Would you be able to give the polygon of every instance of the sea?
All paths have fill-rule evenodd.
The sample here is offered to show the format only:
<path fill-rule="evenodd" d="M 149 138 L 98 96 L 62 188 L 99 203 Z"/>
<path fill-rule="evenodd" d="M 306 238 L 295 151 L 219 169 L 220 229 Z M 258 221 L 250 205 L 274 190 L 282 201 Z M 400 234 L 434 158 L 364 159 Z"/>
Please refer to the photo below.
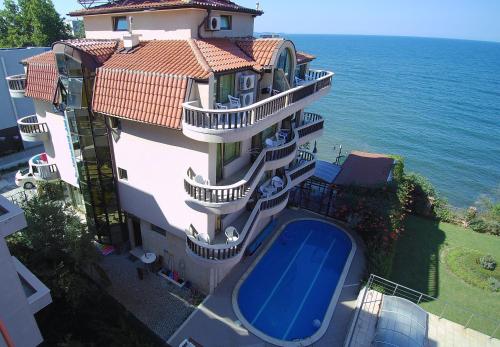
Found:
<path fill-rule="evenodd" d="M 325 133 L 317 143 L 319 159 L 333 161 L 342 145 L 343 154 L 355 150 L 400 155 L 404 157 L 406 170 L 422 174 L 428 178 L 442 197 L 446 198 L 451 205 L 462 208 L 472 205 L 482 196 L 498 197 L 500 189 L 500 43 L 460 40 L 404 37 L 333 35 L 294 35 L 284 34 L 286 38 L 293 40 L 297 49 L 316 55 L 317 59 L 312 64 L 312 68 L 323 69 L 335 72 L 331 92 L 307 110 L 325 116 Z"/>

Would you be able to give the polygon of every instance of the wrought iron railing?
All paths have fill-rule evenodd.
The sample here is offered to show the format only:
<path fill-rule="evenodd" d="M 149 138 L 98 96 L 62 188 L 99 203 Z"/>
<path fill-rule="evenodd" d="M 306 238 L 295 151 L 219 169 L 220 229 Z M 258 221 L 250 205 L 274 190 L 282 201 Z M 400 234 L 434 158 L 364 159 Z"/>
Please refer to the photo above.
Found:
<path fill-rule="evenodd" d="M 21 92 L 25 90 L 26 88 L 26 83 L 27 77 L 26 79 L 26 74 L 18 74 L 20 75 L 15 75 L 6 77 L 10 91 Z"/>
<path fill-rule="evenodd" d="M 21 133 L 32 134 L 39 134 L 46 133 L 48 132 L 48 128 L 46 123 L 38 122 L 38 119 L 36 115 L 32 115 L 30 116 L 24 117 L 20 119 L 17 121 L 19 129 Z"/>

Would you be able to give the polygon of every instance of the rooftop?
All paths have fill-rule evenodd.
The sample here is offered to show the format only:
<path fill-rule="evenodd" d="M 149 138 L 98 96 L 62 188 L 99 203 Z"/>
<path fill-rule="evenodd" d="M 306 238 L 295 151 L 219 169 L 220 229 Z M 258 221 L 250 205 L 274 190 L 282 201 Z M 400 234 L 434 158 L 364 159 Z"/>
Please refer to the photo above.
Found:
<path fill-rule="evenodd" d="M 333 183 L 337 185 L 348 185 L 371 186 L 388 182 L 391 176 L 394 160 L 387 155 L 357 151 L 353 151 L 347 158 L 342 167 L 339 173 L 336 177 Z"/>
<path fill-rule="evenodd" d="M 186 8 L 193 8 L 208 9 L 226 11 L 246 13 L 258 16 L 263 14 L 263 11 L 248 8 L 238 5 L 233 2 L 226 0 L 118 0 L 114 1 L 108 1 L 107 3 L 68 13 L 71 16 L 81 16 L 101 14 L 121 13 L 126 12 L 133 12 L 153 10 L 164 10 Z M 89 1 L 80 1 L 81 4 L 89 3 Z"/>

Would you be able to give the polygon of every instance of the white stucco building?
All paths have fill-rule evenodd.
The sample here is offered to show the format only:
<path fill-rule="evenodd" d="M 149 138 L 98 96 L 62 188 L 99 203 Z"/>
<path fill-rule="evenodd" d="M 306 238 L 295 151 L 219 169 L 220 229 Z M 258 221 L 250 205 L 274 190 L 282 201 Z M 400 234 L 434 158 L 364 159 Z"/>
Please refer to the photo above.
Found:
<path fill-rule="evenodd" d="M 52 302 L 49 289 L 15 257 L 10 254 L 5 238 L 10 235 L 26 227 L 26 220 L 22 210 L 2 196 L 0 196 L 0 309 L 0 346 L 23 346 L 27 347 L 39 345 L 43 340 L 42 336 L 33 315 Z"/>
<path fill-rule="evenodd" d="M 301 146 L 321 136 L 324 122 L 322 116 L 305 112 L 306 107 L 330 91 L 333 72 L 308 69 L 313 56 L 298 52 L 293 42 L 281 38 L 257 39 L 252 37 L 254 20 L 262 11 L 242 7 L 225 0 L 135 2 L 131 5 L 119 0 L 70 13 L 84 19 L 86 39 L 54 43 L 52 51 L 26 60 L 26 74 L 20 84 L 11 86 L 11 95 L 33 98 L 37 114 L 21 132 L 23 138 L 44 141 L 46 153 L 31 160 L 32 168 L 39 179 L 62 179 L 75 205 L 86 213 L 89 226 L 100 242 L 155 253 L 165 267 L 207 292 L 212 291 L 243 256 L 247 248 L 272 218 L 286 207 L 290 190 L 313 174 L 316 156 Z"/>

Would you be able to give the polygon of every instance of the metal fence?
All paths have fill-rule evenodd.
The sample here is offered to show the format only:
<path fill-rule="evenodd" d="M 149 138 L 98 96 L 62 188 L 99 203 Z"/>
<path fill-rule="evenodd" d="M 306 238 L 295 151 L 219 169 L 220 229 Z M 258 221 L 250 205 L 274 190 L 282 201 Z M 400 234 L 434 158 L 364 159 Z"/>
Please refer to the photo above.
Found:
<path fill-rule="evenodd" d="M 437 316 L 462 325 L 464 329 L 469 328 L 485 333 L 491 338 L 500 338 L 500 320 L 483 315 L 455 304 L 444 301 L 396 283 L 378 276 L 372 274 L 369 278 L 361 302 L 353 319 L 351 334 L 353 333 L 360 317 L 360 313 L 365 309 L 370 312 L 374 304 L 374 300 L 370 296 L 369 292 L 374 291 L 386 295 L 397 296 L 408 300 L 416 304 L 422 305 L 424 309 Z M 345 346 L 353 346 L 352 342 L 355 340 L 355 336 L 350 336 Z"/>

